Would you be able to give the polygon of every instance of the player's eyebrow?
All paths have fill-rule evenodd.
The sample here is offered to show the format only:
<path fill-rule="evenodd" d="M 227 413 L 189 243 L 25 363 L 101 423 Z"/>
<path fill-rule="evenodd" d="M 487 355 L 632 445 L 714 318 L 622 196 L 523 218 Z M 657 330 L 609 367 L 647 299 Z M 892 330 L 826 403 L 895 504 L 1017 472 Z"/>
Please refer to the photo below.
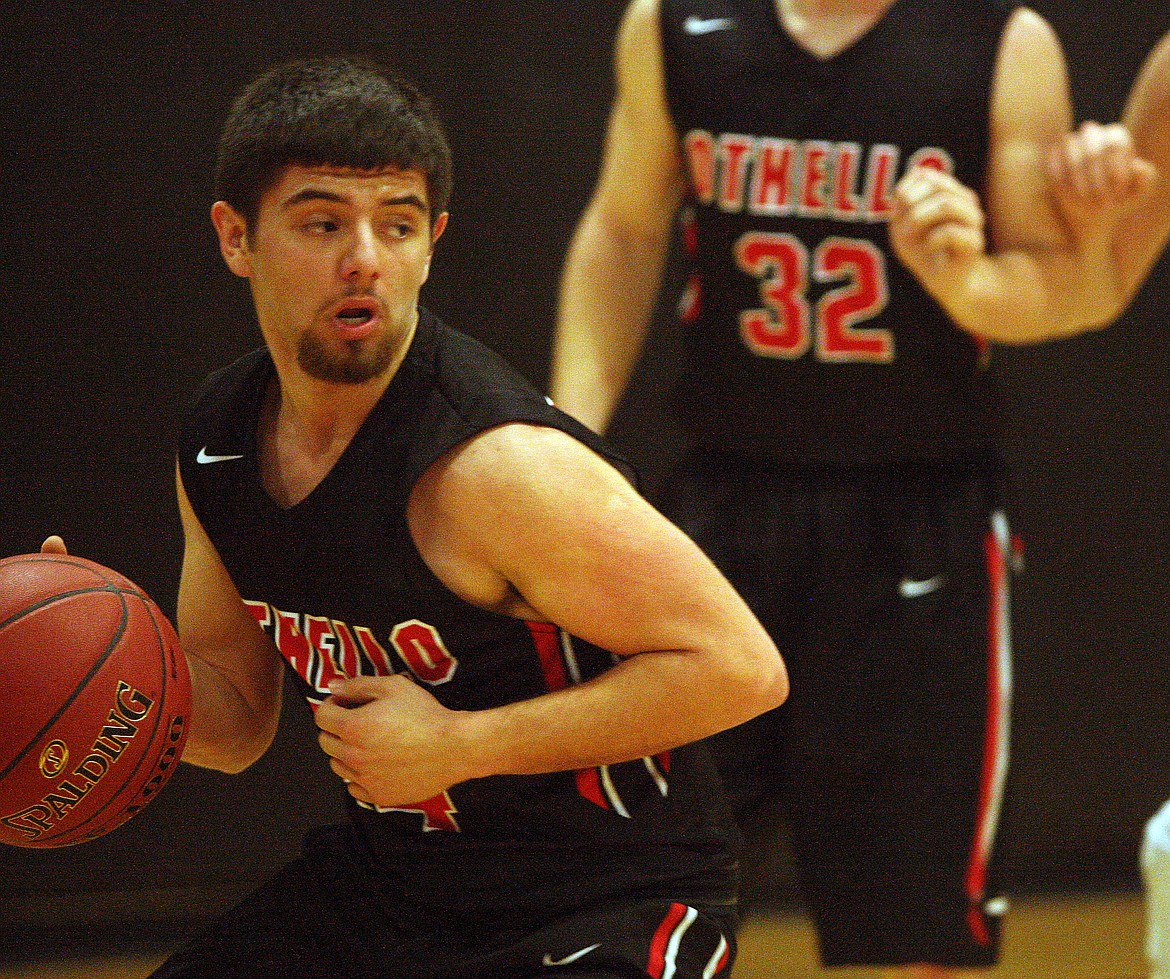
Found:
<path fill-rule="evenodd" d="M 307 201 L 322 201 L 346 204 L 350 201 L 342 194 L 320 188 L 307 187 L 300 190 L 292 195 L 281 204 L 281 209 L 289 209 Z M 412 207 L 424 212 L 428 209 L 426 203 L 416 194 L 410 193 L 391 196 L 379 200 L 379 205 L 385 207 L 405 206 Z"/>

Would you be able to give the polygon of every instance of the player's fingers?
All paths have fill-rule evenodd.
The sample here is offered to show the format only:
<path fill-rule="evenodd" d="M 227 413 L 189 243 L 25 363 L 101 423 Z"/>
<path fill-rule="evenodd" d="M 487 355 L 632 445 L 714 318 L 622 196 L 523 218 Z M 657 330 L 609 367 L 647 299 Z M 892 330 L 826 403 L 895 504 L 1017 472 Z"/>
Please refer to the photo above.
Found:
<path fill-rule="evenodd" d="M 1131 135 L 1126 127 L 1120 124 L 1114 124 L 1101 128 L 1099 135 L 1099 174 L 1101 195 L 1117 200 L 1133 193 L 1137 186 L 1134 174 L 1134 165 L 1137 158 Z"/>
<path fill-rule="evenodd" d="M 922 198 L 907 211 L 906 220 L 909 226 L 921 235 L 928 235 L 936 228 L 942 225 L 961 225 L 972 229 L 981 230 L 984 224 L 984 215 L 976 196 L 964 187 L 946 192 L 930 194 Z"/>
<path fill-rule="evenodd" d="M 1117 127 L 1118 132 L 1111 140 L 1106 161 L 1110 185 L 1116 193 L 1131 191 L 1136 187 L 1135 166 L 1138 161 L 1131 137 L 1125 127 Z"/>
<path fill-rule="evenodd" d="M 1131 171 L 1131 179 L 1133 183 L 1133 194 L 1136 201 L 1140 202 L 1149 198 L 1160 179 L 1159 171 L 1152 163 L 1140 158 L 1135 158 Z"/>
<path fill-rule="evenodd" d="M 894 200 L 905 208 L 912 209 L 936 194 L 965 191 L 967 189 L 953 177 L 931 167 L 917 166 L 911 168 L 895 186 L 893 194 Z"/>
<path fill-rule="evenodd" d="M 1079 133 L 1069 135 L 1059 148 L 1058 155 L 1062 164 L 1061 179 L 1058 184 L 1064 193 L 1087 199 L 1091 194 L 1091 183 L 1088 172 L 1088 150 L 1083 130 Z"/>
<path fill-rule="evenodd" d="M 983 236 L 979 230 L 969 225 L 954 223 L 945 223 L 932 228 L 925 238 L 925 248 L 936 264 L 946 264 L 965 263 L 972 260 L 982 252 L 984 243 Z"/>
<path fill-rule="evenodd" d="M 342 740 L 344 736 L 344 729 L 351 720 L 349 710 L 342 704 L 336 702 L 332 697 L 320 704 L 314 713 L 314 720 L 320 732 L 319 739 L 329 736 L 336 741 Z M 324 740 L 321 747 L 325 747 Z"/>
<path fill-rule="evenodd" d="M 1124 149 L 1114 128 L 1087 121 L 1082 128 L 1083 162 L 1085 193 L 1090 199 L 1099 201 L 1107 198 L 1115 186 L 1115 177 L 1120 171 L 1122 161 L 1118 158 Z"/>
<path fill-rule="evenodd" d="M 68 553 L 64 541 L 59 535 L 51 535 L 41 544 L 40 553 L 65 555 Z"/>
<path fill-rule="evenodd" d="M 325 730 L 319 730 L 318 735 L 318 742 L 323 751 L 331 758 L 335 758 L 345 752 L 345 742 L 335 734 Z"/>
<path fill-rule="evenodd" d="M 358 773 L 352 768 L 335 757 L 331 757 L 329 763 L 332 770 L 335 774 L 348 784 L 354 784 L 358 779 Z"/>
<path fill-rule="evenodd" d="M 370 794 L 358 780 L 356 772 L 334 759 L 330 759 L 330 766 L 334 773 L 344 781 L 349 794 L 360 801 L 372 804 L 374 800 Z"/>

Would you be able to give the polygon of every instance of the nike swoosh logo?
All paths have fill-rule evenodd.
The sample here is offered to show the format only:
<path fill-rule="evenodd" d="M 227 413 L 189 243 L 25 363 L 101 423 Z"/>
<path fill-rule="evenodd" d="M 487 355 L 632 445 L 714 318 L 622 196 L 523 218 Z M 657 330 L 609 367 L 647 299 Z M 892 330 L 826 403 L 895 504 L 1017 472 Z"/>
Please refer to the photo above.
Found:
<path fill-rule="evenodd" d="M 946 576 L 939 574 L 926 579 L 918 580 L 904 577 L 898 584 L 898 591 L 901 597 L 908 599 L 919 598 L 936 591 L 946 583 Z"/>
<path fill-rule="evenodd" d="M 569 955 L 559 959 L 554 959 L 550 953 L 545 954 L 542 961 L 544 966 L 549 967 L 556 967 L 571 964 L 600 947 L 600 942 L 577 951 Z"/>
<path fill-rule="evenodd" d="M 701 35 L 729 29 L 735 27 L 735 21 L 731 18 L 724 17 L 714 18 L 702 18 L 691 14 L 684 22 L 684 30 L 691 35 Z"/>
<path fill-rule="evenodd" d="M 208 454 L 206 445 L 197 454 L 196 461 L 200 464 L 207 464 L 240 459 L 245 457 L 242 455 L 214 455 Z"/>

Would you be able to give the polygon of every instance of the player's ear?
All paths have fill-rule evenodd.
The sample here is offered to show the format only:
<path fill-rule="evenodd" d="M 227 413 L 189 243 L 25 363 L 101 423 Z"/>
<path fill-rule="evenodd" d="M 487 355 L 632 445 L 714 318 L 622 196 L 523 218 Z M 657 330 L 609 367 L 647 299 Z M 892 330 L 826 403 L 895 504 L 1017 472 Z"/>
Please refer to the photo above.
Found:
<path fill-rule="evenodd" d="M 244 217 L 225 201 L 217 201 L 211 207 L 211 219 L 218 235 L 221 253 L 230 270 L 237 275 L 245 278 L 250 277 L 252 269 L 248 252 L 247 225 Z"/>
<path fill-rule="evenodd" d="M 424 277 L 429 276 L 430 263 L 433 256 L 433 250 L 436 243 L 446 228 L 449 216 L 449 212 L 444 211 L 436 217 L 432 226 L 430 240 L 431 254 L 428 255 L 424 269 Z"/>

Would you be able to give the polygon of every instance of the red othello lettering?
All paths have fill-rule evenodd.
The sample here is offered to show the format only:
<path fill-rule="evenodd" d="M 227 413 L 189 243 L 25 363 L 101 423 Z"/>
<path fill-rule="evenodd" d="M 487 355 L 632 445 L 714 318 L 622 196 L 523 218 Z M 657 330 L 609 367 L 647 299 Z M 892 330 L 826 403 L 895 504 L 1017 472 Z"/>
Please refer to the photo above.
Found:
<path fill-rule="evenodd" d="M 869 217 L 874 220 L 888 218 L 892 208 L 891 196 L 899 153 L 896 147 L 885 145 L 879 145 L 872 148 L 868 167 L 866 197 L 868 204 Z"/>
<path fill-rule="evenodd" d="M 700 130 L 694 130 L 687 134 L 684 141 L 686 154 L 689 165 L 693 190 L 698 201 L 702 203 L 711 203 L 714 198 L 715 172 L 714 143 L 710 133 Z"/>
<path fill-rule="evenodd" d="M 378 676 L 386 676 L 393 675 L 398 672 L 388 652 L 377 640 L 367 627 L 358 626 L 353 629 L 365 657 L 372 667 L 370 674 Z"/>
<path fill-rule="evenodd" d="M 932 147 L 927 147 L 917 151 L 912 155 L 907 164 L 907 171 L 917 166 L 921 166 L 934 169 L 947 174 L 952 174 L 954 170 L 954 163 L 949 154 L 944 150 Z"/>
<path fill-rule="evenodd" d="M 821 141 L 810 141 L 805 144 L 802 186 L 800 208 L 801 213 L 814 216 L 824 214 L 827 209 L 827 199 L 826 190 L 828 183 L 828 170 L 827 163 L 831 150 L 829 144 Z"/>
<path fill-rule="evenodd" d="M 328 691 L 331 681 L 346 678 L 338 662 L 338 652 L 339 642 L 330 620 L 322 617 L 305 615 L 306 638 L 316 653 L 316 669 L 314 675 L 308 682 L 320 692 Z"/>
<path fill-rule="evenodd" d="M 460 828 L 454 817 L 459 812 L 448 793 L 445 791 L 427 800 L 402 807 L 389 807 L 378 811 L 391 811 L 423 814 L 423 830 L 429 832 L 434 831 L 461 832 Z"/>
<path fill-rule="evenodd" d="M 448 682 L 455 673 L 457 662 L 447 650 L 435 628 L 418 620 L 411 620 L 395 626 L 391 636 L 391 642 L 411 671 L 418 679 L 430 685 L 435 685 Z"/>
<path fill-rule="evenodd" d="M 357 644 L 352 631 L 346 623 L 334 620 L 332 624 L 334 634 L 337 640 L 337 665 L 340 672 L 346 676 L 353 677 L 361 674 L 360 658 Z"/>
<path fill-rule="evenodd" d="M 275 628 L 274 641 L 277 649 L 298 675 L 311 684 L 314 672 L 316 655 L 306 636 L 302 632 L 298 624 L 297 614 L 274 609 L 275 619 Z"/>
<path fill-rule="evenodd" d="M 244 603 L 249 612 L 261 627 L 266 630 L 271 626 L 272 622 L 271 609 L 266 603 L 254 601 L 245 600 Z"/>
<path fill-rule="evenodd" d="M 857 144 L 843 143 L 837 146 L 834 184 L 833 207 L 835 216 L 844 219 L 855 219 L 861 210 L 861 202 L 856 193 L 856 184 L 861 151 Z"/>
<path fill-rule="evenodd" d="M 752 137 L 733 134 L 729 134 L 719 137 L 719 155 L 721 162 L 721 184 L 719 194 L 719 205 L 722 210 L 729 212 L 737 212 L 742 210 L 746 191 L 746 174 L 754 143 Z"/>
<path fill-rule="evenodd" d="M 796 154 L 792 140 L 762 139 L 757 148 L 752 184 L 751 201 L 751 213 L 766 215 L 777 215 L 790 213 L 792 206 L 791 193 L 793 162 Z"/>

